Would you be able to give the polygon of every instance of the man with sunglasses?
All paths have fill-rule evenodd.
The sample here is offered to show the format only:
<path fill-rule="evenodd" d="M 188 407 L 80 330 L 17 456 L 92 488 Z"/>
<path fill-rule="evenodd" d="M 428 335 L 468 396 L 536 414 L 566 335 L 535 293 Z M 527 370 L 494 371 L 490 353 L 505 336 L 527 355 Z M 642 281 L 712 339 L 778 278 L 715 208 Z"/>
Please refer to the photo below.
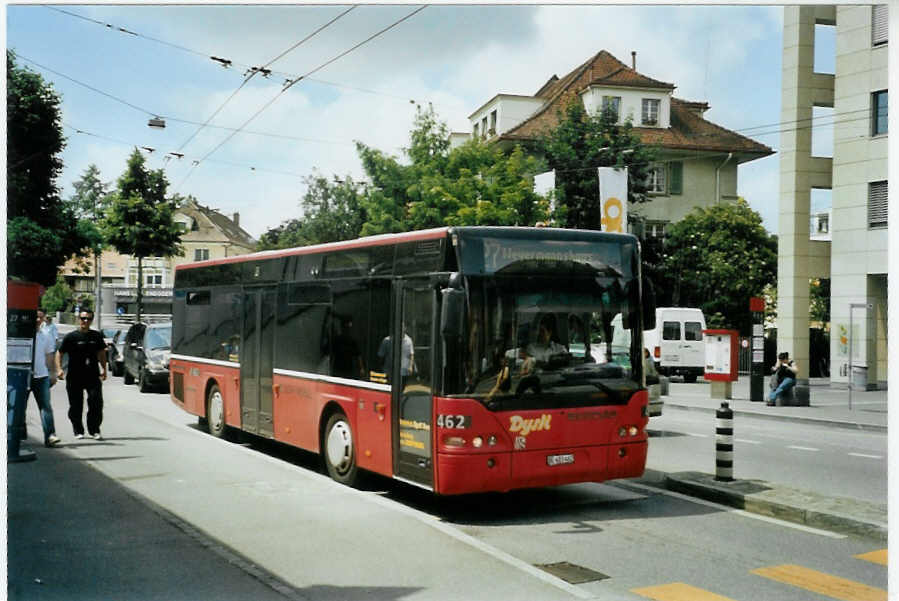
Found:
<path fill-rule="evenodd" d="M 101 333 L 90 329 L 94 314 L 89 310 L 81 310 L 79 314 L 79 328 L 66 335 L 57 352 L 57 364 L 62 366 L 62 354 L 68 354 L 68 370 L 67 374 L 60 369 L 58 376 L 60 380 L 66 379 L 66 388 L 70 406 L 68 416 L 72 424 L 76 439 L 84 439 L 85 432 L 82 420 L 84 393 L 87 392 L 87 432 L 94 440 L 102 440 L 100 429 L 103 405 L 102 392 L 102 383 L 107 377 L 107 365 L 106 346 Z"/>

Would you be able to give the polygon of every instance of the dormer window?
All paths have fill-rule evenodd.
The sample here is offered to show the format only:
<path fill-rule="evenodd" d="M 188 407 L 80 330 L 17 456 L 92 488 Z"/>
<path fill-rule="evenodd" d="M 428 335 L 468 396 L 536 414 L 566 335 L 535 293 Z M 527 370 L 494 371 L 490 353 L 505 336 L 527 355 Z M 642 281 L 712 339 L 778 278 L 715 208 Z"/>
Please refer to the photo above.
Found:
<path fill-rule="evenodd" d="M 659 114 L 660 100 L 644 98 L 642 101 L 642 116 L 641 123 L 644 125 L 656 126 L 659 122 Z"/>
<path fill-rule="evenodd" d="M 606 112 L 607 110 L 611 111 L 616 122 L 620 120 L 620 113 L 621 97 L 617 96 L 602 96 L 602 111 Z"/>

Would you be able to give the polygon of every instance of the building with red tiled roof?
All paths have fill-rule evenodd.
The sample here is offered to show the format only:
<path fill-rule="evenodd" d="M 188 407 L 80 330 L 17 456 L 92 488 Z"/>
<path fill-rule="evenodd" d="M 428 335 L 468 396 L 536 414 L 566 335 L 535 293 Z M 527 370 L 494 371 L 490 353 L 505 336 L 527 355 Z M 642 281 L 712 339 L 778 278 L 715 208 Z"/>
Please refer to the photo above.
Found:
<path fill-rule="evenodd" d="M 572 100 L 580 100 L 588 111 L 597 112 L 608 105 L 617 111 L 620 124 L 629 118 L 634 126 L 633 132 L 643 143 L 658 148 L 658 162 L 651 171 L 650 183 L 652 202 L 630 207 L 630 211 L 645 218 L 651 234 L 662 234 L 666 223 L 679 220 L 695 207 L 735 201 L 737 197 L 737 168 L 739 164 L 773 154 L 772 148 L 706 120 L 704 114 L 710 108 L 708 103 L 684 100 L 673 96 L 676 85 L 644 75 L 636 70 L 636 54 L 632 53 L 632 65 L 628 66 L 606 51 L 601 51 L 562 77 L 553 74 L 532 96 L 498 94 L 469 115 L 471 134 L 505 146 L 533 141 L 558 124 L 559 115 Z M 462 137 L 455 133 L 454 141 Z"/>

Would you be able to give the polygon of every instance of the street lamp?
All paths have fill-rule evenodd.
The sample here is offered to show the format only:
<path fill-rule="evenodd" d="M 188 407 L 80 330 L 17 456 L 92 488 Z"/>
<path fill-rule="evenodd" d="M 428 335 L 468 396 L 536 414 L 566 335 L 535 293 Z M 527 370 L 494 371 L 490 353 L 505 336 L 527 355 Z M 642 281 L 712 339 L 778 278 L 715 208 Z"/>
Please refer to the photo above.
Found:
<path fill-rule="evenodd" d="M 148 122 L 148 126 L 152 128 L 164 129 L 166 126 L 165 120 L 157 116 L 157 117 L 150 118 Z"/>

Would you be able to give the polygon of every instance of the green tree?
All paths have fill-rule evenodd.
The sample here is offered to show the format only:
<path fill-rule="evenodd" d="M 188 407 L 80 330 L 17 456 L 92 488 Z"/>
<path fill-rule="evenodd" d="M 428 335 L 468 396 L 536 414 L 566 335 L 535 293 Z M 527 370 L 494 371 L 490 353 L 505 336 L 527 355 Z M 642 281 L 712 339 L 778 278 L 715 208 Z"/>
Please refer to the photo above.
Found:
<path fill-rule="evenodd" d="M 40 304 L 42 309 L 48 313 L 53 313 L 64 310 L 71 302 L 73 295 L 73 291 L 66 283 L 62 275 L 58 275 L 55 284 L 49 287 L 41 298 Z"/>
<path fill-rule="evenodd" d="M 367 217 L 367 212 L 362 204 L 363 186 L 348 176 L 342 180 L 335 178 L 330 181 L 322 175 L 313 175 L 304 179 L 307 189 L 301 202 L 303 218 L 285 221 L 279 226 L 268 231 L 259 239 L 258 250 L 293 247 L 351 239 L 359 236 Z"/>
<path fill-rule="evenodd" d="M 809 314 L 810 320 L 825 323 L 830 322 L 830 278 L 812 278 L 810 281 L 810 305 Z"/>
<path fill-rule="evenodd" d="M 117 180 L 118 187 L 111 199 L 103 229 L 109 243 L 122 254 L 134 256 L 138 261 L 137 294 L 137 320 L 141 318 L 143 281 L 142 262 L 145 257 L 170 257 L 183 253 L 180 243 L 181 229 L 174 221 L 174 214 L 177 207 L 175 201 L 165 198 L 168 183 L 162 170 L 147 170 L 143 155 L 135 148 L 128 160 L 125 173 Z"/>
<path fill-rule="evenodd" d="M 537 150 L 544 156 L 549 168 L 556 170 L 556 186 L 557 202 L 567 208 L 566 226 L 574 228 L 600 230 L 602 213 L 599 202 L 597 167 L 628 167 L 628 203 L 640 203 L 649 201 L 647 179 L 651 162 L 655 159 L 655 150 L 644 145 L 633 131 L 630 119 L 619 125 L 612 109 L 593 114 L 586 110 L 581 99 L 577 98 L 571 101 L 564 110 L 558 113 L 559 124 L 543 133 L 536 145 Z"/>
<path fill-rule="evenodd" d="M 749 308 L 749 297 L 762 296 L 765 285 L 776 281 L 777 257 L 777 239 L 764 229 L 760 215 L 749 207 L 745 200 L 741 199 L 736 203 L 696 208 L 682 220 L 670 226 L 665 244 L 664 271 L 666 279 L 657 283 L 656 289 L 671 290 L 671 296 L 662 300 L 676 306 L 701 307 L 707 316 L 722 315 L 717 325 L 726 326 L 747 333 L 751 330 L 752 317 Z"/>
<path fill-rule="evenodd" d="M 421 229 L 448 225 L 531 225 L 549 218 L 547 203 L 533 192 L 533 175 L 545 169 L 540 161 L 517 148 L 508 154 L 477 139 L 455 148 L 450 149 L 448 129 L 430 106 L 426 110 L 419 107 L 410 137 L 410 146 L 403 150 L 409 164 L 401 163 L 399 159 L 357 142 L 357 148 L 365 171 L 372 183 L 364 197 L 369 219 L 362 228 L 363 235 Z"/>
<path fill-rule="evenodd" d="M 101 280 L 102 276 L 100 272 L 100 258 L 106 243 L 105 236 L 101 225 L 110 203 L 108 185 L 101 181 L 99 168 L 94 164 L 90 164 L 80 179 L 73 183 L 74 193 L 68 201 L 78 220 L 77 227 L 85 239 L 87 247 L 93 253 L 93 272 L 96 278 L 95 293 L 95 301 L 99 307 L 99 299 Z"/>
<path fill-rule="evenodd" d="M 65 145 L 61 124 L 60 99 L 50 84 L 46 83 L 40 75 L 17 65 L 14 52 L 7 50 L 7 271 L 10 276 L 50 285 L 55 281 L 59 266 L 85 246 L 84 232 L 78 228 L 73 209 L 60 199 L 56 181 L 63 165 L 59 156 Z"/>

